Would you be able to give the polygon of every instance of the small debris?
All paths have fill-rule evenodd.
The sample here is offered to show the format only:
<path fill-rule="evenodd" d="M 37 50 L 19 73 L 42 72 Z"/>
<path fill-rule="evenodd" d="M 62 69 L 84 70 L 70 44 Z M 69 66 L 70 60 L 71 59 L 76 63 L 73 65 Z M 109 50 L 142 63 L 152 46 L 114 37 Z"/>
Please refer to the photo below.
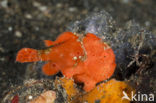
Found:
<path fill-rule="evenodd" d="M 59 2 L 56 6 L 57 8 L 61 8 L 63 5 L 60 3 Z"/>
<path fill-rule="evenodd" d="M 121 0 L 122 3 L 127 4 L 132 0 Z"/>
<path fill-rule="evenodd" d="M 31 14 L 27 14 L 24 16 L 28 19 L 32 19 L 32 15 Z"/>
<path fill-rule="evenodd" d="M 0 56 L 0 61 L 5 61 L 5 58 L 1 57 Z"/>
<path fill-rule="evenodd" d="M 34 2 L 33 5 L 39 9 L 39 10 L 43 12 L 46 11 L 47 11 L 48 8 L 46 6 L 42 5 L 38 2 Z"/>
<path fill-rule="evenodd" d="M 3 8 L 7 8 L 8 7 L 7 3 L 8 5 L 8 0 L 4 0 L 0 2 L 2 3 L 0 4 Z"/>
<path fill-rule="evenodd" d="M 10 26 L 9 28 L 8 26 L 8 30 L 11 31 L 14 29 Z"/>
<path fill-rule="evenodd" d="M 34 99 L 33 98 L 33 96 L 31 95 L 27 98 L 30 100 Z"/>
<path fill-rule="evenodd" d="M 5 51 L 4 48 L 0 47 L 0 52 L 4 52 Z"/>
<path fill-rule="evenodd" d="M 16 31 L 15 34 L 16 37 L 21 38 L 22 37 L 22 33 L 20 31 Z"/>
<path fill-rule="evenodd" d="M 19 96 L 17 95 L 15 95 L 12 100 L 11 103 L 19 103 Z"/>
<path fill-rule="evenodd" d="M 48 91 L 47 91 L 43 93 L 38 97 L 30 102 L 31 103 L 54 103 L 54 102 L 56 98 L 56 93 L 54 91 L 50 90 Z"/>
<path fill-rule="evenodd" d="M 74 7 L 70 7 L 69 10 L 70 12 L 74 12 L 78 9 Z"/>
<path fill-rule="evenodd" d="M 145 24 L 146 26 L 150 26 L 150 22 L 148 21 L 146 21 Z"/>

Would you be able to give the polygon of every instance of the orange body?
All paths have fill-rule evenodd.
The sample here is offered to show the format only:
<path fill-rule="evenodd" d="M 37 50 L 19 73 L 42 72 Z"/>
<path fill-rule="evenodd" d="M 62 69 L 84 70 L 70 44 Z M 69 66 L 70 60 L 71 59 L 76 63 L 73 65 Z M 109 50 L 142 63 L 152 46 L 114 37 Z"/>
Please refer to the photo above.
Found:
<path fill-rule="evenodd" d="M 45 40 L 46 47 L 50 47 L 48 49 L 44 50 L 37 50 L 28 48 L 24 48 L 19 51 L 17 55 L 16 61 L 23 62 L 47 61 L 47 65 L 46 63 L 42 68 L 43 72 L 47 75 L 53 75 L 60 71 L 61 71 L 64 76 L 68 78 L 74 78 L 75 81 L 84 83 L 84 89 L 85 91 L 89 91 L 95 87 L 96 83 L 107 79 L 112 75 L 114 71 L 116 66 L 115 61 L 115 56 L 112 49 L 105 43 L 101 41 L 102 40 L 95 35 L 90 33 L 85 34 L 87 35 L 81 38 L 74 34 L 70 32 L 66 32 L 62 34 L 56 39 L 56 41 Z"/>

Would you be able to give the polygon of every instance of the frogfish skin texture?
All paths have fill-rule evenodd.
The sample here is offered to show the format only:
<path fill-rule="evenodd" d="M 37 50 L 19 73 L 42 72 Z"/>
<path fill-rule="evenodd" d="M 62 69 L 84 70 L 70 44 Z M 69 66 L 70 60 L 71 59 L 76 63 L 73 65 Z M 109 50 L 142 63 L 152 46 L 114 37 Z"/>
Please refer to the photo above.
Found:
<path fill-rule="evenodd" d="M 44 41 L 46 46 L 47 46 L 47 49 L 43 50 L 39 50 L 28 48 L 24 48 L 20 50 L 17 54 L 16 61 L 23 63 L 24 62 L 32 62 L 43 61 L 47 61 L 47 63 L 42 67 L 42 71 L 43 71 L 45 75 L 53 75 L 61 71 L 63 75 L 68 78 L 73 78 L 76 82 L 80 83 L 78 82 L 84 83 L 84 87 L 82 88 L 86 91 L 89 91 L 93 89 L 96 85 L 99 82 L 107 79 L 111 77 L 114 72 L 116 66 L 114 53 L 110 46 L 109 46 L 98 37 L 94 34 L 88 33 L 84 36 L 82 36 L 75 34 L 71 32 L 64 32 L 54 41 L 46 40 Z"/>

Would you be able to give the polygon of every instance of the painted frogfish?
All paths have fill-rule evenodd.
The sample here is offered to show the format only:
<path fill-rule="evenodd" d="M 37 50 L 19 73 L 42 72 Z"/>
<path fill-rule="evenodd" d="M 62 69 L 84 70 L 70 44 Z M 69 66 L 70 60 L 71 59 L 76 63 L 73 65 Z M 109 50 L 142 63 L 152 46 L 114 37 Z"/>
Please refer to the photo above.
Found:
<path fill-rule="evenodd" d="M 24 62 L 31 62 L 44 61 L 47 63 L 43 65 L 42 70 L 44 74 L 49 76 L 61 72 L 65 77 L 69 78 L 73 78 L 75 82 L 80 83 L 84 83 L 84 87 L 82 88 L 86 91 L 89 91 L 93 89 L 96 85 L 99 82 L 107 79 L 111 77 L 114 71 L 116 66 L 115 59 L 115 55 L 113 51 L 109 45 L 101 40 L 100 38 L 95 35 L 91 33 L 88 33 L 84 35 L 82 35 L 70 32 L 65 32 L 60 35 L 59 35 L 55 41 L 46 40 L 44 41 L 46 46 L 47 46 L 47 49 L 42 50 L 38 50 L 30 48 L 24 48 L 20 50 L 17 54 L 16 61 L 23 63 Z"/>

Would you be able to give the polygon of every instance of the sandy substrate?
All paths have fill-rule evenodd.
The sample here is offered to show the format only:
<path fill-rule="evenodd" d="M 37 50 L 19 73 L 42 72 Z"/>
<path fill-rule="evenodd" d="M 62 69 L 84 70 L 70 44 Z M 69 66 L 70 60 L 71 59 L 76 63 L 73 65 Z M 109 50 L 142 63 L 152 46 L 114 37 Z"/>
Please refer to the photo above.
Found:
<path fill-rule="evenodd" d="M 75 1 L 67 0 L 63 1 L 59 0 L 45 0 L 47 1 L 41 0 L 1 0 L 0 3 L 0 101 L 6 93 L 11 86 L 16 85 L 21 85 L 25 79 L 33 78 L 36 79 L 44 77 L 42 73 L 40 74 L 39 68 L 37 71 L 39 76 L 34 74 L 27 70 L 28 66 L 28 63 L 23 64 L 15 62 L 16 55 L 17 51 L 24 47 L 34 48 L 39 49 L 44 48 L 43 40 L 54 40 L 61 33 L 69 29 L 69 25 L 70 26 L 77 20 L 82 20 L 87 17 L 90 13 L 97 12 L 103 10 L 107 11 L 112 17 L 116 21 L 116 25 L 123 30 L 125 26 L 131 20 L 135 20 L 140 26 L 138 27 L 143 27 L 151 33 L 155 35 L 156 33 L 156 18 L 155 20 L 156 14 L 156 1 L 154 0 L 94 0 L 81 0 Z M 155 72 L 156 68 L 155 59 L 153 59 L 151 65 L 141 76 L 135 75 L 136 70 L 131 70 L 135 72 L 132 72 L 129 70 L 126 71 L 127 75 L 122 76 L 123 72 L 119 70 L 114 77 L 115 77 L 121 80 L 127 79 L 139 84 L 138 89 L 143 89 L 146 93 L 146 91 L 150 92 L 156 90 L 155 86 L 156 84 L 155 78 L 156 78 Z M 41 68 L 41 62 L 40 64 Z"/>

